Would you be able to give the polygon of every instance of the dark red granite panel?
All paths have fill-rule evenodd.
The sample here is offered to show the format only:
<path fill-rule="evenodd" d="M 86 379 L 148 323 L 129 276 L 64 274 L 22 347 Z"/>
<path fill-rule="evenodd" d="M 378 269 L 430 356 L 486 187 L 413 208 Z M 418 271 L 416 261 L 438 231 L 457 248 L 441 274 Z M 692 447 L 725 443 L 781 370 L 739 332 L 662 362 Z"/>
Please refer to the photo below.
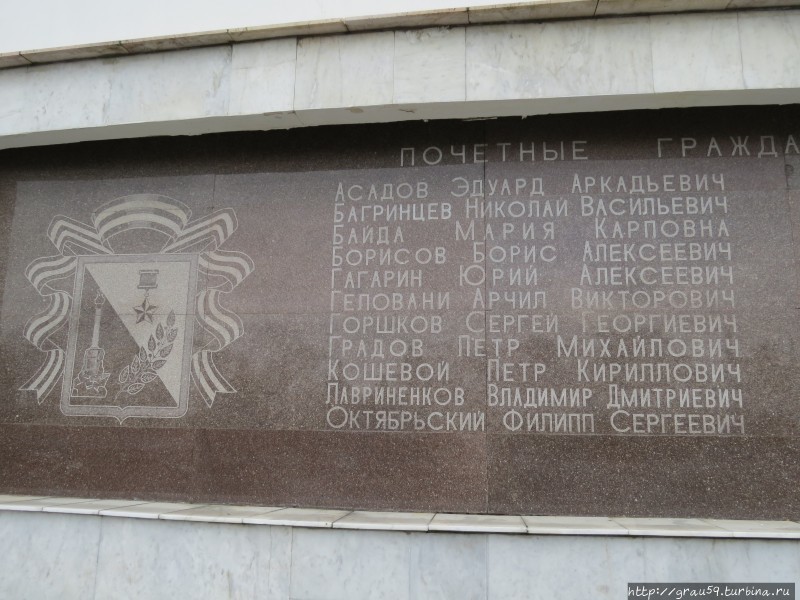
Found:
<path fill-rule="evenodd" d="M 554 116 L 474 122 L 407 123 L 104 142 L 0 152 L 0 386 L 0 491 L 370 509 L 552 514 L 774 518 L 800 517 L 800 404 L 800 190 L 798 107 L 746 107 Z"/>
<path fill-rule="evenodd" d="M 754 519 L 797 519 L 800 514 L 800 501 L 796 490 L 800 480 L 799 445 L 796 437 L 724 437 L 720 438 L 672 437 L 654 438 L 602 436 L 589 437 L 496 435 L 489 434 L 488 441 L 489 512 L 498 514 L 595 515 L 636 517 Z"/>

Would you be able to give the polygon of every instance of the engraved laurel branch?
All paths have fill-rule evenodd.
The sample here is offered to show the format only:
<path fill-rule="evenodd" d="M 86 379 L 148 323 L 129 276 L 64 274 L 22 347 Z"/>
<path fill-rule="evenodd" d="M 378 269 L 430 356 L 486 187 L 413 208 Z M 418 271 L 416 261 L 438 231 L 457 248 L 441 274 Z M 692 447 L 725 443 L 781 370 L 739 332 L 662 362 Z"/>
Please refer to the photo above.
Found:
<path fill-rule="evenodd" d="M 123 368 L 119 375 L 120 391 L 117 395 L 124 392 L 130 395 L 136 395 L 149 383 L 155 380 L 157 376 L 156 371 L 166 364 L 166 360 L 173 348 L 173 343 L 177 336 L 178 331 L 175 325 L 175 313 L 171 310 L 166 319 L 166 328 L 159 322 L 155 328 L 154 335 L 150 335 L 147 346 L 141 346 L 138 353 L 134 357 L 130 365 Z"/>

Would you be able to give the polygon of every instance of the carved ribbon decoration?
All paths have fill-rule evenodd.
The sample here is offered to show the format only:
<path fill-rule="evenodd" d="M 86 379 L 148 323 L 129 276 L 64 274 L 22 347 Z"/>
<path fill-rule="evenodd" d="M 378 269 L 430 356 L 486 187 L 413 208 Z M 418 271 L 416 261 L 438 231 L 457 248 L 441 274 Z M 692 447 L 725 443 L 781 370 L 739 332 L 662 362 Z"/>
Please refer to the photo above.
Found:
<path fill-rule="evenodd" d="M 74 277 L 78 256 L 113 254 L 112 238 L 120 233 L 137 229 L 156 231 L 166 235 L 166 242 L 158 254 L 197 253 L 200 272 L 208 277 L 207 288 L 197 293 L 195 320 L 211 335 L 211 340 L 193 354 L 191 371 L 192 379 L 207 405 L 211 407 L 217 393 L 235 393 L 234 389 L 214 365 L 213 355 L 243 335 L 243 324 L 236 314 L 224 308 L 221 303 L 222 295 L 232 292 L 254 269 L 252 259 L 244 253 L 219 249 L 238 227 L 235 212 L 229 208 L 217 210 L 207 216 L 191 222 L 191 210 L 183 203 L 165 196 L 150 194 L 136 194 L 115 199 L 100 207 L 92 216 L 92 224 L 88 225 L 62 215 L 54 217 L 49 226 L 47 234 L 59 254 L 33 260 L 26 269 L 25 276 L 49 305 L 43 312 L 29 320 L 24 329 L 24 337 L 46 356 L 42 365 L 33 377 L 19 389 L 35 391 L 40 405 L 64 373 L 65 351 L 50 337 L 67 323 L 73 300 L 71 294 L 57 287 L 56 282 Z"/>

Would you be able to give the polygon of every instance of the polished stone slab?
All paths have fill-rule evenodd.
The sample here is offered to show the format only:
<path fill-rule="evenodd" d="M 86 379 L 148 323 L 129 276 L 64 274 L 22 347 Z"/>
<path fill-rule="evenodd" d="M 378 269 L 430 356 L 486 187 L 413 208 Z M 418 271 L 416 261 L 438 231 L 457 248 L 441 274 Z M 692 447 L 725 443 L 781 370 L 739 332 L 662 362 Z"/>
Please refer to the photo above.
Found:
<path fill-rule="evenodd" d="M 769 36 L 761 36 L 761 27 L 766 23 L 767 15 L 762 12 L 753 14 L 753 18 L 740 19 L 740 30 L 742 54 L 743 77 L 748 88 L 753 88 L 769 85 L 771 81 L 781 80 L 784 85 L 789 85 L 800 77 L 792 66 L 800 46 L 800 14 L 786 13 Z"/>
<path fill-rule="evenodd" d="M 27 61 L 34 64 L 59 62 L 66 61 L 92 59 L 104 57 L 126 55 L 131 51 L 119 41 L 112 41 L 73 46 L 52 47 L 37 49 L 24 49 L 20 54 Z"/>
<path fill-rule="evenodd" d="M 95 562 L 97 566 L 95 594 L 106 598 L 121 595 L 156 598 L 163 597 L 165 593 L 190 596 L 195 598 L 229 596 L 244 598 L 266 597 L 270 578 L 276 578 L 275 572 L 288 549 L 286 545 L 273 544 L 270 528 L 249 528 L 233 525 L 140 519 L 101 518 L 103 536 Z"/>
<path fill-rule="evenodd" d="M 33 500 L 37 500 L 45 497 L 43 496 L 35 496 L 37 495 L 30 496 L 22 495 L 6 494 L 2 494 L 0 497 L 0 503 L 13 503 Z"/>
<path fill-rule="evenodd" d="M 715 11 L 724 10 L 732 3 L 725 0 L 702 0 L 698 3 L 694 0 L 599 0 L 596 6 L 595 14 L 599 16 L 603 15 L 624 14 L 630 11 L 659 13 L 664 12 L 677 12 L 685 10 L 708 10 Z"/>
<path fill-rule="evenodd" d="M 106 509 L 99 512 L 100 516 L 117 517 L 123 517 L 147 519 L 159 519 L 164 514 L 187 509 L 187 505 L 179 503 L 150 502 L 128 506 Z M 188 505 L 188 508 L 194 508 L 194 505 Z"/>
<path fill-rule="evenodd" d="M 795 107 L 735 108 L 545 117 L 461 123 L 400 124 L 95 145 L 13 154 L 0 182 L 0 238 L 10 250 L 2 258 L 4 300 L 0 320 L 1 379 L 9 400 L 0 405 L 0 448 L 5 492 L 176 502 L 316 507 L 321 510 L 465 513 L 541 516 L 541 520 L 508 525 L 516 532 L 593 531 L 600 523 L 549 521 L 548 517 L 796 519 L 799 436 L 797 410 L 797 233 Z M 46 356 L 25 335 L 26 322 L 47 307 L 49 290 L 32 285 L 29 264 L 66 248 L 46 236 L 56 226 L 97 232 L 109 201 L 141 196 L 135 212 L 113 213 L 125 227 L 105 239 L 114 256 L 78 254 L 74 273 L 54 281 L 74 299 L 68 319 L 49 341 L 71 353 L 60 384 L 41 396 L 27 386 Z M 74 392 L 71 384 L 91 355 L 95 292 L 103 290 L 114 311 L 102 313 L 98 330 L 117 415 L 105 411 L 108 399 Z M 173 253 L 197 258 L 195 285 L 168 270 L 174 261 L 155 223 L 169 222 L 178 234 L 217 218 L 207 237 L 218 249 Z M 708 292 L 709 306 L 621 308 L 616 299 L 590 305 L 589 296 L 617 290 L 630 294 Z M 163 350 L 166 360 L 151 387 L 130 390 L 123 370 Z M 710 281 L 652 285 L 636 277 L 651 266 Z M 184 329 L 211 309 L 220 315 L 197 326 L 183 347 L 164 348 L 172 329 Z M 611 253 L 634 244 L 628 279 L 601 279 L 622 269 Z M 612 223 L 645 226 L 659 230 L 659 240 L 614 232 Z M 653 317 L 653 331 L 608 331 L 610 326 Z M 385 518 L 349 516 L 340 523 L 364 527 Z M 667 252 L 656 261 L 634 254 L 657 244 Z M 166 415 L 150 412 L 173 398 L 179 411 Z M 170 305 L 181 292 L 184 304 L 167 327 Z M 157 308 L 136 323 L 145 295 Z M 156 197 L 172 199 L 155 214 L 146 206 Z M 217 298 L 202 307 L 189 298 Z M 241 64 L 262 68 L 252 55 Z"/>
<path fill-rule="evenodd" d="M 227 595 L 248 600 L 267 597 L 332 598 L 417 597 L 512 600 L 556 596 L 560 591 L 574 597 L 613 599 L 625 592 L 628 581 L 791 581 L 796 576 L 800 545 L 781 539 L 723 539 L 664 537 L 621 537 L 440 533 L 299 528 L 115 518 L 1 511 L 0 516 L 0 550 L 7 559 L 0 571 L 0 594 L 9 597 L 91 597 L 94 593 L 107 597 L 218 597 Z"/>
<path fill-rule="evenodd" d="M 258 111 L 271 112 L 292 111 L 296 58 L 296 41 L 292 38 L 286 39 L 237 44 L 233 46 L 231 60 L 230 98 L 228 108 L 229 114 L 247 114 Z"/>
<path fill-rule="evenodd" d="M 0 509 L 9 510 L 14 510 L 28 512 L 37 512 L 42 511 L 46 508 L 51 507 L 66 506 L 76 504 L 80 504 L 91 501 L 90 499 L 72 498 L 57 498 L 46 497 L 42 498 L 35 498 L 17 501 L 8 501 L 0 504 Z"/>
<path fill-rule="evenodd" d="M 360 511 L 355 511 L 333 522 L 333 528 L 373 530 L 427 531 L 431 522 L 435 515 L 431 513 L 395 513 Z"/>
<path fill-rule="evenodd" d="M 91 500 L 73 503 L 55 504 L 42 507 L 42 512 L 48 512 L 66 514 L 99 515 L 101 511 L 120 509 L 125 509 L 144 504 L 146 502 L 130 500 Z"/>
<path fill-rule="evenodd" d="M 20 52 L 4 52 L 0 54 L 0 68 L 6 68 L 26 66 L 30 65 L 32 63 L 22 56 Z"/>
<path fill-rule="evenodd" d="M 578 535 L 628 535 L 630 530 L 616 520 L 605 517 L 570 517 L 548 516 L 522 516 L 529 534 Z"/>
<path fill-rule="evenodd" d="M 437 533 L 424 535 L 413 534 L 410 552 L 410 597 L 461 598 L 472 600 L 480 600 L 488 597 L 487 567 L 488 559 L 488 534 Z"/>
<path fill-rule="evenodd" d="M 466 96 L 466 67 L 465 63 L 466 35 L 464 28 L 437 28 L 395 32 L 394 63 L 394 82 L 393 93 L 394 101 L 399 103 L 414 102 L 423 97 L 427 102 L 448 102 L 463 101 Z M 427 67 L 424 73 L 420 73 L 419 66 L 423 60 Z M 463 73 L 463 77 L 458 77 L 458 73 Z"/>
<path fill-rule="evenodd" d="M 438 27 L 458 25 L 590 17 L 595 16 L 694 11 L 714 11 L 797 6 L 796 0 L 599 0 L 534 0 L 523 4 L 519 3 L 450 8 L 357 16 L 292 23 L 273 23 L 253 26 L 98 43 L 0 53 L 0 69 L 33 63 L 52 62 L 197 47 L 244 41 L 365 31 L 399 28 Z M 25 58 L 21 63 L 16 57 Z"/>
<path fill-rule="evenodd" d="M 698 519 L 637 519 L 616 518 L 612 520 L 627 529 L 629 535 L 668 535 L 674 537 L 688 536 L 695 537 L 727 537 L 719 526 L 715 525 L 713 521 Z"/>
<path fill-rule="evenodd" d="M 540 98 L 550 94 L 561 98 L 587 94 L 645 94 L 653 92 L 653 64 L 648 54 L 639 50 L 649 44 L 649 30 L 643 28 L 636 18 L 592 21 L 570 21 L 554 24 L 487 26 L 467 29 L 467 100 L 476 101 L 491 98 Z M 563 55 L 547 52 L 555 44 L 573 47 L 572 59 L 567 61 Z M 565 67 L 571 69 L 572 77 L 566 78 L 560 76 Z M 604 42 L 610 36 L 618 42 L 610 46 Z"/>
<path fill-rule="evenodd" d="M 14 482 L 15 489 L 28 490 L 40 477 L 60 493 L 86 497 L 90 489 L 103 489 L 102 495 L 95 492 L 91 495 L 103 497 L 141 497 L 146 493 L 149 499 L 164 498 L 163 494 L 177 494 L 192 488 L 192 475 L 189 461 L 194 433 L 182 430 L 156 430 L 137 427 L 111 430 L 76 428 L 25 426 L 7 426 L 0 426 L 3 431 L 0 442 L 11 466 L 6 472 L 6 484 Z M 53 461 L 43 463 L 34 457 L 39 450 L 55 455 L 68 456 L 82 466 L 72 470 L 58 469 Z M 111 466 L 101 485 L 95 478 L 96 471 Z M 34 440 L 34 453 L 23 451 L 25 439 Z M 163 456 L 169 456 L 172 460 L 164 461 Z"/>
<path fill-rule="evenodd" d="M 98 575 L 97 558 L 101 543 L 103 525 L 100 518 L 72 515 L 58 515 L 29 512 L 7 512 L 3 509 L 0 513 L 0 551 L 4 557 L 0 575 L 0 596 L 7 598 L 91 598 L 95 592 L 95 583 Z"/>
<path fill-rule="evenodd" d="M 223 523 L 242 523 L 245 518 L 253 517 L 275 511 L 282 510 L 278 507 L 237 506 L 225 505 L 208 505 L 197 507 L 162 513 L 159 515 L 159 519 L 179 521 L 183 520 L 188 521 Z"/>
<path fill-rule="evenodd" d="M 797 539 L 798 534 L 800 534 L 800 523 L 789 521 L 719 520 L 713 520 L 713 525 L 733 533 L 733 537 L 740 538 L 758 538 L 763 536 L 767 536 L 774 539 L 776 538 Z"/>
<path fill-rule="evenodd" d="M 643 555 L 649 559 L 644 567 L 645 577 L 655 581 L 699 581 L 712 571 L 720 581 L 736 581 L 745 577 L 750 581 L 791 581 L 796 570 L 797 558 L 782 553 L 787 550 L 792 555 L 796 542 L 777 540 L 703 539 L 650 537 L 646 538 L 633 538 L 642 542 Z"/>
<path fill-rule="evenodd" d="M 691 105 L 793 104 L 798 82 L 791 62 L 796 55 L 798 18 L 796 0 L 709 0 L 699 9 L 696 0 L 610 0 L 598 4 L 591 0 L 566 0 L 476 7 L 450 10 L 356 18 L 350 34 L 346 18 L 250 27 L 147 39 L 117 41 L 91 46 L 6 53 L 0 60 L 1 72 L 2 102 L 10 108 L 0 118 L 0 146 L 8 148 L 157 135 L 194 135 L 224 131 L 276 130 L 323 125 L 450 119 L 682 107 Z M 408 50 L 401 37 L 442 25 L 462 24 L 427 41 L 436 52 Z M 227 44 L 231 40 L 253 40 L 263 50 L 250 57 Z M 197 92 L 186 97 L 179 96 L 181 86 Z M 409 78 L 410 63 L 418 65 L 416 78 Z M 385 27 L 411 27 L 398 31 L 371 31 Z M 788 10 L 738 10 L 778 6 Z M 713 49 L 704 42 L 711 36 L 719 41 Z M 655 13 L 690 12 L 676 18 Z M 70 62 L 31 65 L 60 58 Z M 460 36 L 465 40 L 465 51 L 458 54 Z M 359 79 L 368 72 L 371 86 Z M 561 52 L 566 42 L 573 52 Z"/>
<path fill-rule="evenodd" d="M 309 527 L 330 528 L 335 522 L 348 514 L 348 511 L 330 510 L 322 510 L 284 508 L 274 511 L 266 511 L 263 515 L 244 517 L 242 522 L 246 524 L 253 524 Z"/>
<path fill-rule="evenodd" d="M 336 36 L 299 39 L 297 43 L 297 67 L 295 77 L 295 106 L 297 110 L 320 109 L 338 105 L 350 106 L 390 104 L 392 100 L 392 83 L 394 64 L 392 49 L 394 45 L 394 34 L 390 32 L 377 32 L 350 36 Z"/>
<path fill-rule="evenodd" d="M 708 14 L 687 20 L 678 15 L 663 17 L 651 17 L 651 23 L 657 25 L 651 30 L 654 71 L 654 90 L 659 91 L 678 90 L 688 83 L 697 89 L 712 90 L 740 88 L 744 86 L 738 19 L 737 14 Z M 708 36 L 710 31 L 715 40 L 714 45 L 707 47 L 707 52 L 699 52 L 697 35 Z M 692 69 L 684 69 L 682 79 L 672 65 L 676 62 L 692 65 Z"/>
<path fill-rule="evenodd" d="M 292 541 L 293 559 L 291 563 L 290 598 L 351 598 L 364 594 L 367 589 L 371 597 L 409 599 L 410 577 L 410 552 L 411 538 L 409 534 L 399 535 L 392 532 L 372 531 L 331 530 L 306 528 L 295 530 Z"/>
<path fill-rule="evenodd" d="M 24 496 L 6 495 L 10 501 L 0 506 L 0 511 L 90 515 L 136 518 L 157 518 L 162 520 L 300 527 L 387 531 L 485 533 L 581 536 L 617 536 L 622 535 L 656 538 L 700 538 L 704 537 L 778 539 L 800 539 L 800 523 L 788 521 L 693 519 L 677 519 L 541 516 L 486 515 L 352 511 L 228 505 L 196 505 L 173 503 L 145 503 L 132 500 L 85 500 L 64 503 L 64 498 L 28 498 Z M 450 539 L 445 535 L 438 535 L 439 540 Z"/>
<path fill-rule="evenodd" d="M 488 515 L 474 516 L 443 514 L 438 514 L 429 522 L 428 531 L 459 532 L 474 532 L 478 531 L 492 533 L 525 533 L 526 525 L 522 518 L 517 516 L 500 516 Z"/>

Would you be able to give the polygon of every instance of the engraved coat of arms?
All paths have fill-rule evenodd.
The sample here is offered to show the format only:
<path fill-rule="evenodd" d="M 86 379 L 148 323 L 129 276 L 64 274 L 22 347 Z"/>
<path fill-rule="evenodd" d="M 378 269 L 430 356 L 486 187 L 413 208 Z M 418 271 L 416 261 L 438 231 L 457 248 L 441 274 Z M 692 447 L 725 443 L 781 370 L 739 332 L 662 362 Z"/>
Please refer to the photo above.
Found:
<path fill-rule="evenodd" d="M 20 389 L 34 391 L 40 404 L 61 383 L 60 409 L 65 415 L 111 417 L 121 422 L 130 417 L 177 418 L 187 413 L 191 381 L 210 408 L 217 394 L 236 391 L 214 364 L 214 355 L 243 335 L 242 319 L 222 305 L 222 298 L 233 291 L 253 270 L 253 261 L 243 252 L 220 249 L 237 229 L 236 213 L 227 207 L 192 221 L 189 207 L 173 198 L 151 194 L 137 194 L 112 200 L 95 210 L 90 225 L 61 215 L 53 218 L 46 234 L 59 253 L 32 261 L 26 269 L 26 277 L 47 303 L 47 309 L 27 322 L 23 336 L 45 355 L 42 366 Z M 143 236 L 155 247 L 148 253 L 130 253 L 114 245 L 125 234 Z M 66 344 L 56 334 L 67 326 Z"/>

